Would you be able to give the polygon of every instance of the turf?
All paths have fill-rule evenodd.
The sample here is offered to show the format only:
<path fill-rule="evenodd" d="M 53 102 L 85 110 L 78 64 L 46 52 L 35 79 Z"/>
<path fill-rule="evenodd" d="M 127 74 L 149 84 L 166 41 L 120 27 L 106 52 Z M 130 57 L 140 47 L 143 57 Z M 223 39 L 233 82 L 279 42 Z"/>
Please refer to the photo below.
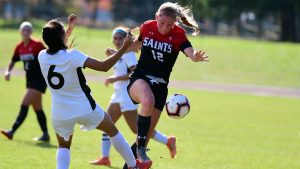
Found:
<path fill-rule="evenodd" d="M 204 49 L 210 57 L 210 63 L 193 63 L 181 53 L 171 76 L 173 79 L 198 81 L 216 83 L 223 83 L 246 84 L 278 86 L 289 87 L 300 87 L 300 49 L 299 44 L 285 43 L 280 43 L 240 39 L 236 38 L 207 36 L 200 36 L 196 37 L 189 37 L 193 45 L 197 49 Z M 105 56 L 104 52 L 107 46 L 112 47 L 111 38 L 111 30 L 102 30 L 90 28 L 76 27 L 71 38 L 76 37 L 75 44 L 77 44 L 76 48 L 93 57 L 104 60 Z M 16 45 L 20 39 L 17 28 L 18 22 L 9 23 L 3 28 L 1 28 L 3 20 L 0 24 L 0 41 L 6 43 L 1 43 L 0 48 L 1 53 L 0 62 L 0 69 L 6 67 Z M 39 21 L 34 24 L 36 26 L 33 37 L 41 39 L 41 27 L 45 22 Z M 18 64 L 16 69 L 22 69 L 22 65 Z M 102 72 L 100 75 L 104 75 Z"/>
<path fill-rule="evenodd" d="M 151 141 L 149 155 L 154 161 L 153 168 L 176 169 L 252 169 L 256 168 L 263 169 L 300 169 L 300 145 L 299 100 L 283 98 L 250 96 L 238 94 L 218 93 L 177 89 L 171 88 L 170 93 L 181 93 L 187 95 L 191 103 L 191 113 L 183 119 L 179 120 L 170 119 L 164 111 L 157 129 L 168 135 L 176 134 L 178 141 L 178 157 L 174 160 L 170 159 L 166 146 Z M 50 144 L 38 144 L 33 142 L 31 138 L 41 135 L 34 112 L 30 110 L 28 118 L 17 132 L 12 142 L 0 136 L 0 168 L 29 169 L 35 168 L 48 169 L 55 168 L 56 142 L 50 120 L 50 94 L 48 90 L 43 100 L 48 119 L 48 124 L 52 138 Z M 99 143 L 101 139 L 100 131 L 83 132 L 76 128 L 71 154 L 71 168 L 81 169 L 94 168 L 106 168 L 90 166 L 88 162 L 99 156 L 100 152 Z M 4 82 L 3 78 L 0 78 L 1 111 L 0 116 L 0 128 L 9 128 L 16 117 L 20 102 L 25 90 L 25 82 L 23 77 L 13 77 L 11 82 Z M 113 88 L 105 88 L 102 82 L 90 82 L 94 97 L 101 106 L 106 108 Z M 129 129 L 122 118 L 117 125 L 126 138 L 131 143 L 134 139 L 134 135 L 129 132 Z M 113 149 L 112 154 L 112 163 L 114 168 L 121 168 L 123 161 Z"/>

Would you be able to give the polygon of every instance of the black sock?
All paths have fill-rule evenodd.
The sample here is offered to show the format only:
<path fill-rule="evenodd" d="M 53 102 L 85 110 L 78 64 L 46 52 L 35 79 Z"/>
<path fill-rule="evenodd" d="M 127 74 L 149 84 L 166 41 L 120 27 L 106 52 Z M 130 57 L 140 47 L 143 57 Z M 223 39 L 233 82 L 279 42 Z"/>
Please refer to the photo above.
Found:
<path fill-rule="evenodd" d="M 38 110 L 37 112 L 36 110 L 37 119 L 41 129 L 42 130 L 44 134 L 48 134 L 46 119 L 46 118 L 45 114 L 43 110 Z"/>
<path fill-rule="evenodd" d="M 22 105 L 21 105 L 20 111 L 18 116 L 15 122 L 12 127 L 12 132 L 14 133 L 21 125 L 24 121 L 28 113 L 28 106 Z"/>
<path fill-rule="evenodd" d="M 136 148 L 137 150 L 137 145 L 135 142 L 131 147 L 131 149 L 133 153 L 135 158 L 137 159 Z M 125 163 L 123 167 L 123 169 L 128 169 L 127 163 Z"/>
<path fill-rule="evenodd" d="M 143 147 L 145 147 L 146 143 L 146 140 L 147 136 L 151 123 L 151 116 L 146 117 L 144 116 L 138 115 L 138 122 L 137 120 L 138 126 L 138 132 L 137 132 L 138 134 L 137 139 L 138 137 L 137 141 L 138 139 L 137 146 L 138 148 Z"/>

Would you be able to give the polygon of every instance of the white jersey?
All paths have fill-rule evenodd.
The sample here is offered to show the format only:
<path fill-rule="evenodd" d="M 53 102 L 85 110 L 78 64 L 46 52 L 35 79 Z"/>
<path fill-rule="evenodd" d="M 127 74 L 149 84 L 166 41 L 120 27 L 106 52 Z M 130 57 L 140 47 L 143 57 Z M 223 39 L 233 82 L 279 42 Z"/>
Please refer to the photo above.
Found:
<path fill-rule="evenodd" d="M 43 76 L 51 92 L 52 96 L 52 119 L 57 120 L 66 120 L 82 116 L 92 112 L 95 108 L 96 104 L 90 93 L 91 92 L 90 88 L 86 85 L 86 81 L 82 71 L 85 62 L 88 56 L 84 54 L 77 50 L 59 50 L 56 54 L 52 55 L 47 54 L 46 50 L 42 50 L 39 54 L 38 58 Z"/>
<path fill-rule="evenodd" d="M 114 66 L 114 75 L 115 77 L 119 77 L 125 75 L 129 73 L 129 69 L 132 65 L 133 66 L 137 65 L 137 61 L 136 56 L 134 52 L 129 52 L 122 55 L 122 56 Z M 129 82 L 129 80 L 125 81 L 117 81 L 113 84 L 115 89 L 122 89 L 127 88 L 127 86 Z"/>

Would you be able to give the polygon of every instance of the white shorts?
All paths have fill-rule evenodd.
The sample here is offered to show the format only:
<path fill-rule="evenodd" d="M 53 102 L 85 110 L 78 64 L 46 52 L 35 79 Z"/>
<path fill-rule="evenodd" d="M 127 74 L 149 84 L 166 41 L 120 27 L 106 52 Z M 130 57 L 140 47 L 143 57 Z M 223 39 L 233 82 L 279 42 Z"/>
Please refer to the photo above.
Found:
<path fill-rule="evenodd" d="M 137 110 L 138 106 L 133 103 L 128 93 L 126 88 L 121 88 L 123 89 L 114 89 L 114 92 L 111 98 L 110 104 L 111 103 L 119 103 L 121 110 L 121 112 L 124 112 L 133 110 Z"/>
<path fill-rule="evenodd" d="M 72 119 L 64 120 L 56 120 L 52 119 L 52 124 L 56 133 L 60 136 L 64 138 L 65 141 L 68 141 L 70 136 L 73 135 L 75 123 L 80 124 L 80 129 L 84 131 L 86 131 L 94 129 L 103 121 L 105 114 L 105 112 L 97 105 L 94 111 L 88 114 L 78 117 Z"/>

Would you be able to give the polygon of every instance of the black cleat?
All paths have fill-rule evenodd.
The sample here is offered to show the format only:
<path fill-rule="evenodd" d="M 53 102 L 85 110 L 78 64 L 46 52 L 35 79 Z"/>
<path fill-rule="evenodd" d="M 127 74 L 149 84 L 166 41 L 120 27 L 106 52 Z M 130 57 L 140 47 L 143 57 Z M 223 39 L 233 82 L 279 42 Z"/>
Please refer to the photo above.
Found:
<path fill-rule="evenodd" d="M 36 141 L 49 142 L 50 140 L 50 136 L 47 134 L 43 134 L 42 136 L 38 138 L 39 137 L 35 138 L 34 137 L 34 141 Z"/>
<path fill-rule="evenodd" d="M 14 139 L 13 138 L 13 133 L 14 132 L 10 131 L 1 130 L 1 133 L 10 140 Z"/>
<path fill-rule="evenodd" d="M 139 159 L 142 163 L 146 163 L 149 167 L 150 168 L 152 164 L 152 162 L 148 156 L 147 157 L 146 151 L 147 151 L 145 147 L 141 147 L 137 149 L 137 153 L 138 161 Z"/>

